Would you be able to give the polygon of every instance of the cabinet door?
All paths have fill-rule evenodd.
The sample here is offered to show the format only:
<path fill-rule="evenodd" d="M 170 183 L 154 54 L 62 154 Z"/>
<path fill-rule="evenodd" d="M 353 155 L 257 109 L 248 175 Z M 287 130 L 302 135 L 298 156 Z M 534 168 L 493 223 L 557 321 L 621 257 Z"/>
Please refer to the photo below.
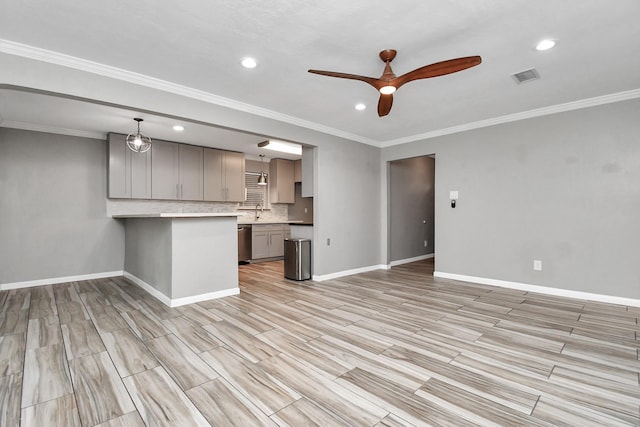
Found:
<path fill-rule="evenodd" d="M 220 150 L 205 148 L 204 153 L 204 200 L 209 201 L 224 201 L 224 193 L 223 189 L 224 183 L 224 178 L 223 174 L 224 170 L 223 164 L 224 152 Z"/>
<path fill-rule="evenodd" d="M 109 144 L 108 198 L 129 198 L 146 199 L 151 198 L 151 152 L 139 153 L 135 153 L 128 149 L 125 141 L 126 135 L 114 134 L 110 133 L 108 138 Z"/>
<path fill-rule="evenodd" d="M 131 157 L 126 151 L 131 151 L 126 147 L 125 136 L 121 135 L 109 134 L 108 138 L 109 142 L 109 158 L 108 181 L 108 197 L 113 198 L 131 198 L 131 169 L 130 165 Z"/>
<path fill-rule="evenodd" d="M 245 199 L 245 158 L 244 153 L 226 152 L 224 158 L 224 166 L 225 200 L 232 202 L 243 202 Z"/>
<path fill-rule="evenodd" d="M 292 161 L 283 159 L 272 159 L 270 163 L 270 199 L 271 203 L 295 203 L 294 167 Z"/>
<path fill-rule="evenodd" d="M 265 231 L 260 231 L 252 230 L 252 259 L 256 259 L 265 258 L 269 257 L 269 232 Z"/>
<path fill-rule="evenodd" d="M 189 145 L 179 144 L 179 174 L 180 194 L 179 198 L 182 200 L 203 200 L 203 148 Z"/>
<path fill-rule="evenodd" d="M 153 141 L 151 150 L 152 154 L 152 199 L 165 199 L 174 200 L 179 198 L 179 165 L 178 144 L 155 140 Z"/>
<path fill-rule="evenodd" d="M 150 199 L 152 196 L 152 178 L 151 173 L 152 169 L 151 160 L 151 150 L 143 153 L 135 153 L 128 149 L 131 159 L 130 163 L 131 171 L 131 198 L 138 199 Z"/>
<path fill-rule="evenodd" d="M 284 231 L 280 230 L 281 231 L 271 231 L 269 234 L 269 257 L 277 257 L 284 256 Z"/>

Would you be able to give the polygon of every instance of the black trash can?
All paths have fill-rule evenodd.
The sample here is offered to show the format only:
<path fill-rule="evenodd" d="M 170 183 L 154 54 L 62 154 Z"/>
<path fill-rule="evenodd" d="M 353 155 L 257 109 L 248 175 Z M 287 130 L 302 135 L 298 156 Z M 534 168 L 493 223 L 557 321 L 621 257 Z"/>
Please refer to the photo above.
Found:
<path fill-rule="evenodd" d="M 284 240 L 284 272 L 285 278 L 296 280 L 306 280 L 311 278 L 311 259 L 310 255 L 311 247 L 311 239 L 295 238 L 289 238 Z"/>

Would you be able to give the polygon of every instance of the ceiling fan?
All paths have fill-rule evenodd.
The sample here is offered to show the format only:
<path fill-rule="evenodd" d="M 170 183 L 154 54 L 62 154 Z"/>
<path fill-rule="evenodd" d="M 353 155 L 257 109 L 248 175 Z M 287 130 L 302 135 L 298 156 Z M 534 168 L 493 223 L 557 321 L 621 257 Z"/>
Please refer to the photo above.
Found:
<path fill-rule="evenodd" d="M 375 78 L 358 75 L 336 72 L 309 69 L 308 72 L 321 75 L 362 81 L 372 86 L 381 93 L 378 104 L 378 114 L 380 117 L 385 116 L 390 112 L 393 102 L 393 93 L 403 85 L 414 80 L 430 78 L 458 72 L 474 66 L 479 65 L 482 61 L 480 56 L 472 56 L 453 59 L 435 63 L 421 67 L 400 76 L 396 76 L 392 71 L 390 63 L 395 58 L 397 51 L 392 49 L 384 50 L 379 53 L 380 58 L 385 64 L 384 72 L 380 78 Z"/>

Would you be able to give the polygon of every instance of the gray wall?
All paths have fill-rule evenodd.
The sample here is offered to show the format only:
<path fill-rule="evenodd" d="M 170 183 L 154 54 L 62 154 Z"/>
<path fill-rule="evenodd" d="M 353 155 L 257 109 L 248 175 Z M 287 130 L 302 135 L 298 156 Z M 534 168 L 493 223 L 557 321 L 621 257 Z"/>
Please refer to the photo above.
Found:
<path fill-rule="evenodd" d="M 0 86 L 68 94 L 96 102 L 126 106 L 136 111 L 158 112 L 163 115 L 183 118 L 204 123 L 290 141 L 295 141 L 314 146 L 314 206 L 314 272 L 321 275 L 386 263 L 386 247 L 381 246 L 380 186 L 384 178 L 381 173 L 380 149 L 349 141 L 348 136 L 340 137 L 324 133 L 321 126 L 312 129 L 296 124 L 297 120 L 284 120 L 252 114 L 250 110 L 244 111 L 189 97 L 181 94 L 79 70 L 71 70 L 61 65 L 21 57 L 0 52 Z M 326 246 L 326 237 L 332 237 L 332 246 Z"/>
<path fill-rule="evenodd" d="M 334 142 L 329 140 L 316 149 L 317 163 L 314 172 L 316 190 L 314 200 L 314 236 L 317 240 L 313 246 L 313 267 L 314 275 L 322 275 L 382 264 L 380 256 L 380 184 L 381 180 L 380 165 L 380 149 L 374 147 L 347 141 Z M 327 238 L 331 239 L 331 244 L 327 246 Z"/>
<path fill-rule="evenodd" d="M 0 128 L 0 284 L 124 270 L 124 226 L 106 215 L 106 142 L 100 140 Z"/>
<path fill-rule="evenodd" d="M 389 261 L 398 261 L 434 253 L 434 194 L 435 160 L 427 155 L 413 158 L 393 161 L 389 165 L 389 240 L 390 244 Z M 427 246 L 423 245 L 426 240 Z"/>
<path fill-rule="evenodd" d="M 640 99 L 627 101 L 520 121 L 383 149 L 383 162 L 435 152 L 437 158 L 436 181 L 436 271 L 517 282 L 621 297 L 640 298 L 640 238 L 640 222 L 638 218 L 640 206 Z M 449 190 L 460 191 L 458 205 L 454 210 L 449 207 Z M 532 265 L 534 258 L 543 261 L 543 271 L 534 271 Z"/>
<path fill-rule="evenodd" d="M 138 219 L 129 218 L 121 220 L 126 223 L 125 244 L 125 251 L 126 257 L 124 270 L 150 285 L 169 298 L 172 298 L 172 228 L 171 219 L 163 218 L 152 218 Z"/>
<path fill-rule="evenodd" d="M 218 218 L 181 218 L 172 220 L 172 291 L 171 295 L 172 299 L 197 296 L 210 293 L 238 289 L 238 246 L 237 221 L 235 217 L 222 217 Z"/>
<path fill-rule="evenodd" d="M 125 270 L 147 283 L 169 298 L 174 299 L 199 296 L 205 294 L 238 288 L 237 249 L 237 230 L 235 217 L 222 217 L 218 218 L 143 218 L 126 218 L 126 261 Z"/>
<path fill-rule="evenodd" d="M 290 220 L 300 220 L 306 223 L 313 223 L 313 197 L 302 197 L 301 193 L 302 187 L 302 183 L 298 182 L 299 183 L 295 183 L 295 203 L 288 205 L 288 215 Z"/>

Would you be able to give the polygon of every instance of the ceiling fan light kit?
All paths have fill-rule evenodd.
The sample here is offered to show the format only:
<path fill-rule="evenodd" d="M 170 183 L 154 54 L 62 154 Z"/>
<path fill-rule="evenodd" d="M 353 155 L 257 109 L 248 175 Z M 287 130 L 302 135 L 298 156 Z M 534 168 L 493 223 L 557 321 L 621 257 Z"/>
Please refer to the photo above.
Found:
<path fill-rule="evenodd" d="M 403 85 L 411 81 L 441 76 L 457 72 L 479 65 L 482 61 L 480 56 L 472 56 L 453 59 L 439 62 L 418 68 L 400 76 L 396 76 L 393 72 L 390 63 L 395 57 L 398 51 L 391 49 L 380 51 L 379 57 L 385 64 L 384 72 L 380 78 L 375 78 L 352 74 L 328 71 L 310 69 L 308 72 L 321 75 L 362 81 L 372 86 L 381 93 L 378 104 L 378 115 L 381 117 L 388 115 L 391 109 L 393 102 L 393 94 Z"/>
<path fill-rule="evenodd" d="M 149 150 L 151 147 L 152 142 L 150 137 L 143 135 L 140 131 L 140 123 L 144 120 L 141 118 L 134 118 L 133 120 L 137 122 L 137 131 L 134 133 L 129 133 L 126 138 L 126 143 L 129 149 L 134 152 L 139 153 L 143 153 Z"/>

